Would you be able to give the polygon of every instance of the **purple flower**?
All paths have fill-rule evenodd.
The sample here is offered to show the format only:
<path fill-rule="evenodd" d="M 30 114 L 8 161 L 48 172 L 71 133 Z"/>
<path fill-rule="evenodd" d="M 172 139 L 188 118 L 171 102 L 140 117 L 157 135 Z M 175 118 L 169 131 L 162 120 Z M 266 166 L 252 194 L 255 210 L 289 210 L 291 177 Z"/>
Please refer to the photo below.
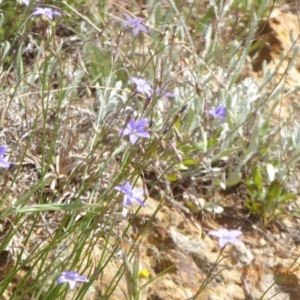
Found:
<path fill-rule="evenodd" d="M 229 230 L 222 228 L 217 231 L 209 231 L 208 234 L 209 235 L 215 236 L 219 238 L 219 244 L 221 248 L 226 247 L 224 246 L 228 243 L 231 243 L 236 245 L 240 245 L 242 244 L 241 241 L 236 238 L 238 236 L 242 234 L 242 232 L 238 230 Z"/>
<path fill-rule="evenodd" d="M 157 96 L 157 97 L 166 102 L 167 101 L 169 97 L 174 97 L 174 94 L 170 92 L 166 91 L 164 87 L 157 87 L 155 91 L 155 93 Z"/>
<path fill-rule="evenodd" d="M 4 168 L 8 168 L 10 167 L 10 163 L 9 163 L 5 160 L 3 156 L 7 149 L 7 147 L 5 146 L 0 146 L 0 166 Z"/>
<path fill-rule="evenodd" d="M 135 37 L 138 35 L 139 31 L 147 32 L 147 28 L 143 25 L 140 23 L 144 20 L 142 18 L 138 17 L 133 18 L 129 15 L 125 13 L 124 15 L 126 19 L 126 20 L 122 22 L 122 26 L 128 31 L 132 30 L 133 36 Z"/>
<path fill-rule="evenodd" d="M 152 90 L 153 92 L 151 85 L 145 80 L 141 78 L 134 77 L 130 77 L 131 81 L 136 84 L 136 92 L 141 94 L 144 93 L 146 94 L 148 98 L 150 98 L 152 94 Z"/>
<path fill-rule="evenodd" d="M 21 2 L 27 6 L 29 5 L 29 0 L 21 0 Z"/>
<path fill-rule="evenodd" d="M 32 14 L 34 16 L 43 16 L 47 18 L 51 21 L 52 21 L 55 16 L 60 16 L 61 18 L 61 14 L 58 12 L 50 8 L 47 8 L 37 7 Z"/>
<path fill-rule="evenodd" d="M 224 120 L 225 116 L 226 108 L 224 105 L 220 105 L 215 109 L 210 109 L 208 112 L 208 114 L 212 115 L 214 117 L 219 119 Z"/>
<path fill-rule="evenodd" d="M 56 282 L 56 284 L 59 284 L 67 282 L 68 283 L 71 290 L 72 290 L 75 288 L 76 282 L 89 282 L 89 281 L 86 277 L 82 276 L 80 276 L 77 272 L 73 271 L 68 272 L 68 271 L 61 273 Z"/>
<path fill-rule="evenodd" d="M 132 189 L 132 187 L 128 181 L 127 180 L 123 186 L 116 186 L 114 189 L 123 193 L 124 195 L 123 202 L 123 206 L 131 205 L 132 203 L 132 202 L 136 201 L 140 206 L 144 207 L 144 203 L 143 202 L 140 198 L 141 195 L 143 195 L 143 190 L 141 189 Z"/>
<path fill-rule="evenodd" d="M 134 145 L 137 141 L 139 137 L 150 138 L 150 134 L 144 129 L 145 125 L 146 127 L 147 119 L 145 118 L 135 122 L 135 121 L 131 119 L 127 124 L 125 128 L 120 130 L 118 135 L 129 136 L 130 143 Z"/>

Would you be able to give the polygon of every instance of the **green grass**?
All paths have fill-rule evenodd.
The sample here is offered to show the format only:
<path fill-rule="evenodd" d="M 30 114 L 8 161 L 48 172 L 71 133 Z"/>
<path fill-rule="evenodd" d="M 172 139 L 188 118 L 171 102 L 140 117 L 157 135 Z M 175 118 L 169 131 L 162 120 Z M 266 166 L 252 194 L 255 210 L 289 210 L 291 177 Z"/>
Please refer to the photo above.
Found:
<path fill-rule="evenodd" d="M 285 87 L 279 83 L 266 93 L 266 86 L 275 75 L 267 70 L 261 82 L 244 74 L 245 67 L 251 69 L 251 53 L 259 21 L 273 9 L 266 1 L 250 1 L 243 5 L 237 0 L 221 9 L 217 1 L 212 7 L 197 5 L 198 1 L 182 7 L 181 1 L 170 1 L 165 5 L 160 1 L 152 0 L 142 16 L 149 33 L 134 37 L 121 26 L 124 12 L 121 7 L 101 1 L 56 1 L 52 3 L 63 15 L 52 22 L 30 16 L 33 6 L 18 5 L 18 15 L 9 3 L 2 4 L 0 18 L 1 56 L 0 64 L 1 76 L 1 126 L 0 143 L 9 147 L 8 160 L 14 164 L 9 170 L 1 170 L 1 222 L 3 229 L 0 252 L 11 247 L 17 248 L 10 263 L 10 273 L 0 283 L 0 296 L 12 283 L 16 273 L 25 274 L 11 294 L 10 299 L 64 299 L 70 291 L 63 285 L 56 285 L 55 281 L 62 271 L 75 270 L 89 278 L 90 283 L 78 284 L 72 299 L 86 299 L 88 290 L 96 278 L 117 256 L 132 224 L 136 212 L 129 218 L 126 226 L 118 227 L 122 216 L 122 197 L 113 188 L 127 180 L 133 184 L 143 181 L 143 187 L 163 205 L 166 198 L 181 201 L 181 191 L 175 189 L 192 176 L 209 178 L 211 190 L 211 202 L 214 203 L 214 192 L 245 182 L 249 192 L 244 206 L 252 214 L 260 217 L 265 227 L 284 213 L 284 205 L 293 199 L 294 191 L 288 191 L 285 186 L 299 159 L 299 133 L 287 125 L 300 126 L 297 117 L 293 115 L 288 123 L 273 124 L 270 120 L 272 102 L 280 103 Z M 102 290 L 102 299 L 108 299 L 124 275 L 127 281 L 124 299 L 139 300 L 147 283 L 139 284 L 139 238 L 144 235 L 144 230 L 132 240 L 130 251 L 122 256 L 120 268 L 107 288 Z M 149 139 L 140 138 L 137 145 L 131 145 L 127 139 L 117 134 L 130 118 L 137 119 L 148 118 Z M 129 81 L 132 76 L 145 78 L 155 88 L 161 86 L 174 93 L 174 97 L 165 103 L 156 94 L 150 99 L 135 93 L 135 86 Z M 224 121 L 211 118 L 206 111 L 221 104 L 226 105 L 226 117 Z M 139 11 L 132 0 L 127 13 L 134 15 Z M 244 17 L 238 20 L 233 17 L 238 10 Z M 96 248 L 100 249 L 100 256 L 94 257 Z M 159 189 L 163 182 L 165 190 Z"/>

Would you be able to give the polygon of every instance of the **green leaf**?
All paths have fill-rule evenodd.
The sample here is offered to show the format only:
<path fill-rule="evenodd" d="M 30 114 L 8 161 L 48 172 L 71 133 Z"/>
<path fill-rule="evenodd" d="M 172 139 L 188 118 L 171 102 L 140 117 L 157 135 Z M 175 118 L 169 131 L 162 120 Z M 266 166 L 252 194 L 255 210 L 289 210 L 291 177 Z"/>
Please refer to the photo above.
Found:
<path fill-rule="evenodd" d="M 278 200 L 279 200 L 282 193 L 283 188 L 281 183 L 277 180 L 274 180 L 270 185 L 267 192 L 265 204 L 265 210 L 268 210 L 273 204 L 273 209 L 275 209 L 278 204 Z"/>
<path fill-rule="evenodd" d="M 262 178 L 258 168 L 255 168 L 253 175 L 253 181 L 256 186 L 257 190 L 259 193 L 262 192 Z"/>
<path fill-rule="evenodd" d="M 166 175 L 167 180 L 173 182 L 177 181 L 178 180 L 178 176 L 175 174 L 174 173 Z"/>
<path fill-rule="evenodd" d="M 10 49 L 10 43 L 7 41 L 3 41 L 5 42 L 1 44 L 2 52 L 2 60 L 4 60 L 6 56 Z"/>
<path fill-rule="evenodd" d="M 184 166 L 191 166 L 196 165 L 199 163 L 195 160 L 191 159 L 184 159 L 186 160 L 182 160 L 184 161 L 182 162 Z"/>
<path fill-rule="evenodd" d="M 179 118 L 174 124 L 175 128 L 180 132 L 181 127 L 181 123 Z"/>
<path fill-rule="evenodd" d="M 23 61 L 22 58 L 22 47 L 21 45 L 18 49 L 16 59 L 16 65 L 18 80 L 21 80 L 23 75 L 24 75 Z"/>
<path fill-rule="evenodd" d="M 231 148 L 225 149 L 225 150 L 219 153 L 214 157 L 213 156 L 212 162 L 214 162 L 218 160 L 223 157 L 227 157 L 231 154 L 240 149 L 238 148 L 240 147 L 233 147 Z"/>
<path fill-rule="evenodd" d="M 180 171 L 185 170 L 187 170 L 189 168 L 182 163 L 178 163 L 180 164 L 176 164 L 176 167 L 175 165 L 176 170 Z"/>
<path fill-rule="evenodd" d="M 234 186 L 241 182 L 242 178 L 242 174 L 241 174 L 240 170 L 235 170 L 231 172 L 230 173 L 226 181 L 226 187 L 229 187 Z"/>
<path fill-rule="evenodd" d="M 282 195 L 280 198 L 280 203 L 284 203 L 295 198 L 297 196 L 294 194 L 289 193 L 289 194 Z"/>
<path fill-rule="evenodd" d="M 281 195 L 283 189 L 282 184 L 277 180 L 273 180 L 268 189 L 267 196 L 267 197 L 276 200 L 274 199 L 279 199 L 279 198 Z"/>
<path fill-rule="evenodd" d="M 200 121 L 200 116 L 196 114 L 195 113 L 194 109 L 190 107 L 188 110 L 186 118 L 186 121 L 187 131 L 190 133 L 199 125 L 201 120 Z"/>
<path fill-rule="evenodd" d="M 155 6 L 155 25 L 158 26 L 159 26 L 162 21 L 162 7 L 161 3 L 158 2 Z"/>

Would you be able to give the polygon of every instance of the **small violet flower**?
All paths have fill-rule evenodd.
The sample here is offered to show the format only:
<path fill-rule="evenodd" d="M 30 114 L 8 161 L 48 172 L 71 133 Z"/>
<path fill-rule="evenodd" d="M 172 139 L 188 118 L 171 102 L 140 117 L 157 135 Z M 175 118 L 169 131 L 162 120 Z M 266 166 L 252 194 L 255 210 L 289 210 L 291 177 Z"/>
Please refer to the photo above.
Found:
<path fill-rule="evenodd" d="M 47 18 L 51 21 L 53 20 L 55 16 L 57 16 L 61 17 L 61 14 L 58 12 L 50 8 L 45 8 L 37 7 L 32 14 L 34 16 L 42 16 Z"/>
<path fill-rule="evenodd" d="M 134 77 L 130 77 L 131 81 L 136 84 L 136 92 L 141 94 L 145 93 L 146 94 L 148 98 L 150 98 L 152 94 L 152 88 L 150 84 L 145 80 L 141 78 Z"/>
<path fill-rule="evenodd" d="M 156 96 L 165 102 L 167 102 L 168 98 L 173 97 L 174 97 L 174 94 L 165 90 L 164 87 L 157 87 L 155 91 Z"/>
<path fill-rule="evenodd" d="M 224 105 L 220 105 L 215 109 L 210 109 L 208 112 L 208 114 L 213 116 L 214 117 L 219 119 L 224 120 L 225 116 L 226 108 Z"/>
<path fill-rule="evenodd" d="M 127 180 L 123 186 L 120 185 L 115 187 L 114 189 L 123 193 L 124 195 L 123 202 L 123 206 L 131 205 L 134 201 L 138 203 L 140 206 L 144 207 L 144 203 L 141 199 L 140 196 L 143 195 L 143 190 L 138 188 L 132 189 L 132 187 L 128 181 Z"/>
<path fill-rule="evenodd" d="M 71 290 L 72 290 L 75 288 L 76 282 L 89 282 L 89 281 L 86 277 L 82 276 L 80 276 L 77 272 L 73 271 L 68 272 L 68 271 L 61 273 L 56 282 L 56 284 L 59 284 L 67 282 L 68 283 Z"/>
<path fill-rule="evenodd" d="M 147 32 L 147 28 L 143 25 L 140 23 L 144 20 L 142 18 L 138 17 L 133 18 L 128 14 L 125 13 L 124 15 L 126 19 L 126 20 L 122 22 L 122 26 L 128 31 L 132 30 L 133 36 L 136 37 L 140 31 Z"/>
<path fill-rule="evenodd" d="M 9 163 L 5 160 L 3 156 L 7 149 L 7 147 L 5 146 L 0 146 L 0 166 L 4 168 L 8 168 L 10 167 L 10 163 Z"/>
<path fill-rule="evenodd" d="M 21 0 L 21 3 L 25 4 L 27 7 L 29 4 L 29 0 Z"/>
<path fill-rule="evenodd" d="M 217 231 L 209 231 L 208 234 L 209 235 L 215 236 L 219 238 L 219 244 L 221 248 L 226 247 L 224 246 L 228 243 L 231 243 L 236 245 L 240 245 L 243 243 L 236 237 L 242 234 L 242 232 L 238 230 L 229 230 L 222 228 Z"/>
<path fill-rule="evenodd" d="M 145 118 L 135 122 L 135 121 L 131 119 L 127 124 L 125 128 L 120 130 L 118 135 L 129 136 L 130 143 L 134 145 L 137 141 L 139 137 L 150 138 L 150 134 L 143 128 L 145 127 L 147 123 L 147 119 Z"/>

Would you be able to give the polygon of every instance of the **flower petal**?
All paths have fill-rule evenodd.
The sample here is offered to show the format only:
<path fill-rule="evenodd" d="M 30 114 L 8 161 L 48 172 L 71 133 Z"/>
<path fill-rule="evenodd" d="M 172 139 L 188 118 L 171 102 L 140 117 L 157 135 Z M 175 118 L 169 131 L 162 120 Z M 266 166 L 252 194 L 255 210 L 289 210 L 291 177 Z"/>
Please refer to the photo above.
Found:
<path fill-rule="evenodd" d="M 56 284 L 60 284 L 66 282 L 67 281 L 64 275 L 61 275 L 61 277 L 60 275 L 56 281 Z"/>
<path fill-rule="evenodd" d="M 210 231 L 209 230 L 208 235 L 216 236 L 216 237 L 220 238 L 224 235 L 218 231 Z"/>
<path fill-rule="evenodd" d="M 8 163 L 5 159 L 1 158 L 0 159 L 0 166 L 5 168 L 9 168 L 10 167 L 10 163 Z"/>
<path fill-rule="evenodd" d="M 146 89 L 144 89 L 144 91 L 148 98 L 150 98 L 152 95 L 152 89 L 150 88 Z"/>
<path fill-rule="evenodd" d="M 137 85 L 141 84 L 139 82 L 139 78 L 133 77 L 131 77 L 130 80 Z"/>
<path fill-rule="evenodd" d="M 132 19 L 133 23 L 132 21 L 133 25 L 138 26 L 142 26 L 140 24 L 143 20 L 143 19 L 139 17 L 136 17 Z"/>
<path fill-rule="evenodd" d="M 71 290 L 73 290 L 74 289 L 76 285 L 76 281 L 70 280 L 68 280 L 68 283 Z"/>
<path fill-rule="evenodd" d="M 128 22 L 132 23 L 133 19 L 129 14 L 125 13 L 123 14 L 125 18 L 126 18 Z"/>
<path fill-rule="evenodd" d="M 114 190 L 121 191 L 119 192 L 125 193 L 124 188 L 123 186 L 118 186 L 114 187 Z"/>
<path fill-rule="evenodd" d="M 137 131 L 136 136 L 147 138 L 150 138 L 150 134 L 148 132 L 144 131 L 142 132 L 138 132 Z"/>
<path fill-rule="evenodd" d="M 242 244 L 242 243 L 239 239 L 235 238 L 231 238 L 229 242 L 233 244 L 241 246 Z"/>
<path fill-rule="evenodd" d="M 233 230 L 229 231 L 229 236 L 232 238 L 234 238 L 242 234 L 243 233 L 239 230 Z"/>
<path fill-rule="evenodd" d="M 134 197 L 135 201 L 141 206 L 144 207 L 145 205 L 143 201 L 139 198 L 138 197 Z"/>
<path fill-rule="evenodd" d="M 3 146 L 0 146 L 0 156 L 4 155 L 4 154 L 7 150 L 7 148 L 4 144 Z"/>
<path fill-rule="evenodd" d="M 126 195 L 124 195 L 123 202 L 123 206 L 128 206 L 132 204 L 131 198 Z"/>
<path fill-rule="evenodd" d="M 132 30 L 133 36 L 136 37 L 138 35 L 139 31 L 138 27 L 134 27 Z"/>
<path fill-rule="evenodd" d="M 89 282 L 89 280 L 85 277 L 77 274 L 76 279 L 74 279 L 78 282 Z"/>
<path fill-rule="evenodd" d="M 221 238 L 219 240 L 219 244 L 220 248 L 222 248 L 229 242 L 225 239 Z"/>
<path fill-rule="evenodd" d="M 136 144 L 137 140 L 138 140 L 138 136 L 135 134 L 131 134 L 129 137 L 131 144 Z"/>
<path fill-rule="evenodd" d="M 138 25 L 138 29 L 141 31 L 145 32 L 146 34 L 148 32 L 147 28 L 143 25 Z"/>
<path fill-rule="evenodd" d="M 144 190 L 139 188 L 135 188 L 134 190 L 133 188 L 133 193 L 134 197 L 138 197 L 144 194 Z"/>
<path fill-rule="evenodd" d="M 137 128 L 138 127 L 145 127 L 148 121 L 146 118 L 144 118 L 140 120 L 135 123 L 135 127 Z"/>

